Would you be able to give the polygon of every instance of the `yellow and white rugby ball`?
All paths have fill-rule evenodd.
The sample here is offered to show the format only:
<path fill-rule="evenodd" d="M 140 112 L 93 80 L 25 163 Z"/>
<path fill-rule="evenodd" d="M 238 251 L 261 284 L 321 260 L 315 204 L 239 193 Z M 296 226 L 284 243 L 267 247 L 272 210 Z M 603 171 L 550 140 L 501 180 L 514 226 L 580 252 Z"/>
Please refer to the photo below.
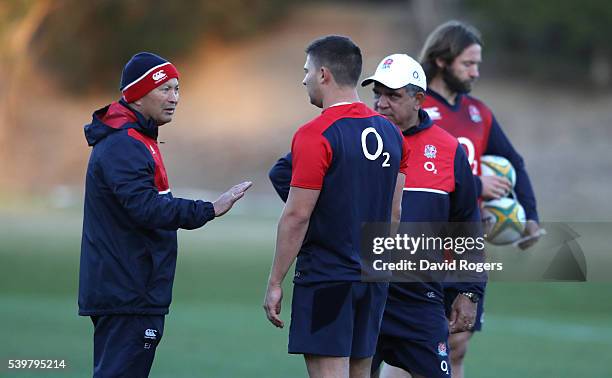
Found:
<path fill-rule="evenodd" d="M 514 189 L 516 182 L 516 172 L 514 168 L 510 162 L 505 158 L 500 156 L 492 155 L 483 155 L 481 158 L 481 175 L 484 176 L 494 176 L 494 175 L 507 178 L 510 182 L 512 186 L 512 189 Z"/>
<path fill-rule="evenodd" d="M 513 243 L 521 238 L 525 229 L 526 217 L 524 209 L 515 199 L 507 198 L 502 198 L 494 200 L 483 202 L 482 215 L 484 226 L 485 239 L 490 243 L 496 245 L 504 245 Z"/>

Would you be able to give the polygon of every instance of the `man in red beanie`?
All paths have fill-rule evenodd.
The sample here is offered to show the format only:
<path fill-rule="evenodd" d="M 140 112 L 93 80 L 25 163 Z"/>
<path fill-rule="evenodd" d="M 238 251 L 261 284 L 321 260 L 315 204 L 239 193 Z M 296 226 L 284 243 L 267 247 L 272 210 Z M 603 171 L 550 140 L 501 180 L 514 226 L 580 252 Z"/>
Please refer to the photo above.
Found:
<path fill-rule="evenodd" d="M 158 127 L 171 121 L 179 99 L 179 73 L 173 64 L 154 54 L 143 52 L 133 56 L 124 68 L 121 80 L 122 99 L 94 112 L 92 122 L 85 126 L 85 137 L 92 148 L 86 176 L 86 181 L 79 286 L 79 315 L 91 317 L 94 327 L 94 377 L 147 377 L 151 368 L 157 346 L 163 334 L 164 319 L 169 309 L 177 255 L 177 229 L 196 229 L 218 216 L 225 214 L 250 186 L 252 182 L 244 182 L 231 188 L 213 202 L 175 198 L 171 192 L 161 153 L 157 143 Z"/>

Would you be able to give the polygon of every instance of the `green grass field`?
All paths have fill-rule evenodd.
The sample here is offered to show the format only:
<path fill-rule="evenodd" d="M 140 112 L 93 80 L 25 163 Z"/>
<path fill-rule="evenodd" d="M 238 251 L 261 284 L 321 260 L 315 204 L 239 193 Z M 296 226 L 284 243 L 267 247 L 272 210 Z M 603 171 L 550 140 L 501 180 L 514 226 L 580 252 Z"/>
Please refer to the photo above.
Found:
<path fill-rule="evenodd" d="M 286 354 L 287 329 L 278 330 L 268 323 L 260 306 L 273 250 L 276 218 L 270 216 L 258 218 L 230 214 L 198 231 L 181 232 L 179 236 L 179 256 L 173 302 L 152 372 L 151 377 L 302 377 L 306 375 L 302 358 Z M 92 354 L 92 327 L 89 319 L 77 316 L 77 292 L 81 220 L 78 212 L 33 213 L 0 215 L 0 336 L 0 377 L 84 377 L 91 374 Z M 468 357 L 466 373 L 470 377 L 612 377 L 612 368 L 608 359 L 612 356 L 612 284 L 522 283 L 493 283 L 489 286 L 485 330 L 474 338 Z M 69 368 L 59 371 L 7 371 L 7 359 L 64 359 Z M 289 320 L 290 288 L 288 284 L 282 317 Z"/>

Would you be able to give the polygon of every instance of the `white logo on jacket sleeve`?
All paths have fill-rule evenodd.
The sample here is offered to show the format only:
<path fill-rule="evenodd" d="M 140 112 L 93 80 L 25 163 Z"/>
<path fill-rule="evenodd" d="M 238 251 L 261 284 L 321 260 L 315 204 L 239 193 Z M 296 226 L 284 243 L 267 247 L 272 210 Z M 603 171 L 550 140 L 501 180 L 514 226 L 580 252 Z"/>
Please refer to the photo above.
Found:
<path fill-rule="evenodd" d="M 166 78 L 167 76 L 163 69 L 153 73 L 152 78 L 156 83 Z"/>
<path fill-rule="evenodd" d="M 441 113 L 439 111 L 438 107 L 431 107 L 429 108 L 424 108 L 423 110 L 427 112 L 429 116 L 432 120 L 438 120 L 442 119 Z"/>

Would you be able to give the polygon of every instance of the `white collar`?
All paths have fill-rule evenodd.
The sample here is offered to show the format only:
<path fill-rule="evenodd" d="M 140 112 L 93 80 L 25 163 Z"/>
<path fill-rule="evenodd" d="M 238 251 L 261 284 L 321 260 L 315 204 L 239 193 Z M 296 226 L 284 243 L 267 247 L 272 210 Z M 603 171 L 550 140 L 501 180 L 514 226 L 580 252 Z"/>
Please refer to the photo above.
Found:
<path fill-rule="evenodd" d="M 333 104 L 328 107 L 329 108 L 337 106 L 352 104 L 351 102 L 346 102 L 346 101 L 344 102 L 340 102 Z"/>

